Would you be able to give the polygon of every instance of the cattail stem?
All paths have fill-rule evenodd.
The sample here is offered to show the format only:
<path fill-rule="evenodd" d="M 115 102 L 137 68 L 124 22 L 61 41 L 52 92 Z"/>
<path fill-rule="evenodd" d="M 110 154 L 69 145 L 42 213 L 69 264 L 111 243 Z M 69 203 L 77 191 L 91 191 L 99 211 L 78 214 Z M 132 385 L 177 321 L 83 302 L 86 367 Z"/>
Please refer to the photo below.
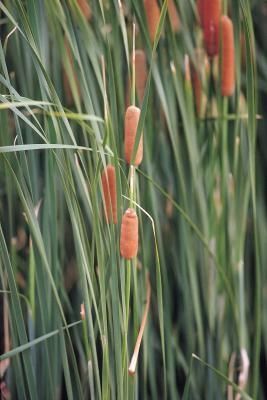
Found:
<path fill-rule="evenodd" d="M 227 119 L 223 118 L 221 121 L 221 149 L 222 171 L 222 189 L 224 193 L 222 193 L 226 196 L 227 196 L 228 190 L 228 183 L 229 165 L 228 144 L 228 133 L 227 129 L 228 123 Z M 228 105 L 228 99 L 226 98 L 222 98 L 221 110 L 220 114 L 224 116 L 227 115 Z"/>
<path fill-rule="evenodd" d="M 130 204 L 130 208 L 133 208 L 133 204 L 135 191 L 135 168 L 132 164 L 130 167 L 130 188 L 129 192 Z"/>
<path fill-rule="evenodd" d="M 135 83 L 136 79 L 135 60 L 135 23 L 133 23 L 133 41 L 132 58 L 132 105 L 135 105 Z"/>
<path fill-rule="evenodd" d="M 215 86 L 214 78 L 215 72 L 215 68 L 214 59 L 211 59 L 209 60 L 210 64 L 210 73 L 208 77 L 207 88 L 207 104 L 205 116 L 205 119 L 212 115 L 212 99 L 213 93 Z"/>
<path fill-rule="evenodd" d="M 143 315 L 141 324 L 136 343 L 134 350 L 128 370 L 128 371 L 130 375 L 134 375 L 136 371 L 137 362 L 143 335 L 146 326 L 148 314 L 150 306 L 151 296 L 151 286 L 149 276 L 147 273 L 146 282 L 146 304 L 145 309 Z"/>
<path fill-rule="evenodd" d="M 238 135 L 237 134 L 235 138 L 234 153 L 234 159 L 233 166 L 234 164 L 233 171 L 233 175 L 236 176 L 239 163 L 240 144 L 240 136 Z"/>
<path fill-rule="evenodd" d="M 66 65 L 63 65 L 63 84 L 66 101 L 68 106 L 72 106 L 74 102 L 74 99 L 78 101 L 81 93 L 79 82 L 77 74 L 75 70 L 75 64 L 73 56 L 71 47 L 66 36 L 65 35 L 64 42 L 65 49 L 66 55 Z"/>
<path fill-rule="evenodd" d="M 4 338 L 4 352 L 6 352 L 10 351 L 10 341 L 9 322 L 9 309 L 8 300 L 6 294 L 5 294 L 3 298 L 3 314 Z M 3 363 L 5 367 L 4 366 L 4 371 L 10 364 L 10 360 L 8 357 L 8 359 L 1 361 L 0 360 L 0 364 Z M 1 367 L 0 368 L 0 377 L 3 377 L 4 373 L 2 374 Z"/>
<path fill-rule="evenodd" d="M 85 304 L 83 303 L 82 302 L 80 310 L 80 314 L 82 322 L 82 326 L 83 340 L 84 341 L 86 356 L 88 360 L 90 357 L 90 351 L 88 339 L 88 331 L 86 317 L 86 313 Z"/>
<path fill-rule="evenodd" d="M 133 78 L 133 73 L 130 79 L 127 81 L 126 94 L 126 108 L 128 108 L 132 102 L 132 104 L 136 103 L 136 95 L 138 99 L 139 105 L 141 105 L 143 101 L 145 89 L 147 81 L 148 71 L 147 72 L 146 55 L 143 49 L 138 49 L 134 51 L 134 54 L 131 54 L 131 58 L 134 70 L 134 80 Z M 135 91 L 134 94 L 134 99 L 133 96 L 133 87 Z"/>
<path fill-rule="evenodd" d="M 104 110 L 104 118 L 105 122 L 107 122 L 108 108 L 107 96 L 106 83 L 106 77 L 105 62 L 104 57 L 105 56 L 101 55 L 101 66 L 102 72 L 103 86 L 104 94 L 103 92 Z"/>

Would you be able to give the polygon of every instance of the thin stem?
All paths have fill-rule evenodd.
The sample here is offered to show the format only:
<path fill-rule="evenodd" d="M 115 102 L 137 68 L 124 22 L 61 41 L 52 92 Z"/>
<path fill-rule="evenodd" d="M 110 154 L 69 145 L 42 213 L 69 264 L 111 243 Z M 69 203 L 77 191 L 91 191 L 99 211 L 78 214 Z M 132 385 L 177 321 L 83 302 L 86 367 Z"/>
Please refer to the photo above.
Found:
<path fill-rule="evenodd" d="M 135 79 L 136 81 L 135 72 L 136 72 L 135 69 L 135 32 L 136 28 L 135 27 L 135 23 L 133 23 L 133 41 L 132 58 L 132 105 L 135 105 Z"/>

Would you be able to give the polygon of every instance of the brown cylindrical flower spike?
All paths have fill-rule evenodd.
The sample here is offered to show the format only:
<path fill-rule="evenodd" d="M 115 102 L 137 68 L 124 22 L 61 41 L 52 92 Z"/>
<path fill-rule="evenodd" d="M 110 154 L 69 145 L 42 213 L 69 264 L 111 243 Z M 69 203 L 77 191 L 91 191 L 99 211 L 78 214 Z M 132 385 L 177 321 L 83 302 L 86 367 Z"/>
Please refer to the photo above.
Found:
<path fill-rule="evenodd" d="M 147 22 L 149 33 L 150 38 L 152 43 L 154 42 L 158 25 L 160 18 L 160 9 L 157 0 L 144 0 L 144 7 L 146 15 Z"/>
<path fill-rule="evenodd" d="M 116 174 L 114 166 L 110 165 L 108 165 L 104 170 L 101 177 L 102 181 L 102 185 L 104 205 L 104 209 L 107 222 L 117 224 L 117 201 L 116 178 Z"/>
<path fill-rule="evenodd" d="M 222 16 L 221 21 L 221 36 L 222 40 L 221 53 L 222 58 L 221 63 L 221 91 L 223 96 L 230 96 L 234 93 L 235 85 L 235 63 L 234 56 L 235 58 L 234 44 L 234 40 L 233 25 L 231 20 L 226 16 Z"/>
<path fill-rule="evenodd" d="M 219 50 L 219 26 L 221 10 L 221 0 L 205 0 L 202 7 L 203 12 L 203 16 L 201 17 L 203 22 L 204 36 L 204 40 L 205 46 L 208 56 L 213 57 L 218 54 Z"/>
<path fill-rule="evenodd" d="M 137 107 L 132 105 L 127 108 L 125 115 L 124 136 L 124 141 L 125 159 L 128 164 L 131 164 L 131 160 L 133 152 L 136 136 L 139 119 L 141 110 Z M 143 154 L 143 134 L 141 134 L 140 140 L 138 146 L 136 156 L 133 165 L 138 166 L 142 162 Z"/>
<path fill-rule="evenodd" d="M 194 94 L 196 108 L 197 114 L 199 117 L 201 113 L 201 107 L 202 89 L 202 84 L 200 75 L 199 71 L 197 71 L 194 65 L 191 65 L 192 82 Z"/>
<path fill-rule="evenodd" d="M 197 0 L 197 8 L 199 19 L 200 24 L 203 29 L 204 29 L 204 19 L 205 11 L 204 13 L 205 7 L 205 1 L 207 0 Z"/>
<path fill-rule="evenodd" d="M 172 29 L 175 33 L 179 32 L 180 28 L 180 20 L 179 16 L 174 0 L 168 0 L 168 11 L 171 24 Z"/>
<path fill-rule="evenodd" d="M 136 50 L 135 53 L 135 71 L 136 89 L 139 102 L 140 103 L 142 103 L 144 95 L 145 88 L 147 80 L 148 73 L 147 69 L 146 58 L 145 52 L 142 50 Z"/>
<path fill-rule="evenodd" d="M 136 213 L 134 209 L 128 208 L 124 214 L 122 220 L 121 228 L 120 245 L 120 252 L 122 257 L 126 259 L 131 259 L 137 256 L 138 248 L 138 218 Z"/>
<path fill-rule="evenodd" d="M 87 1 L 88 0 L 77 0 L 77 2 L 84 16 L 87 20 L 88 22 L 91 18 L 91 10 L 89 5 Z"/>

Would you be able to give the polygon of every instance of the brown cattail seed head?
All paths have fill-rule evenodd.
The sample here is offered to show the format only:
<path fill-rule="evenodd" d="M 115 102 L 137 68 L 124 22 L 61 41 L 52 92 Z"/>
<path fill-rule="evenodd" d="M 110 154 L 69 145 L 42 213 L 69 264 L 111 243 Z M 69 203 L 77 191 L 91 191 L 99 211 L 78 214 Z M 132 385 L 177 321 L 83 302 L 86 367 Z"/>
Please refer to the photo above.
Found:
<path fill-rule="evenodd" d="M 89 5 L 87 1 L 88 0 L 77 0 L 78 6 L 80 7 L 81 11 L 82 12 L 84 16 L 87 20 L 88 22 L 91 18 L 91 10 Z"/>
<path fill-rule="evenodd" d="M 180 20 L 178 12 L 174 2 L 174 0 L 168 0 L 168 11 L 171 24 L 172 29 L 175 33 L 179 32 L 180 28 Z"/>
<path fill-rule="evenodd" d="M 133 152 L 136 136 L 139 119 L 141 110 L 135 106 L 129 106 L 126 111 L 125 115 L 124 136 L 125 141 L 124 145 L 125 153 L 125 161 L 130 165 Z M 139 142 L 135 159 L 133 163 L 136 167 L 142 162 L 143 154 L 143 135 L 142 133 Z"/>
<path fill-rule="evenodd" d="M 136 87 L 138 99 L 140 104 L 141 104 L 143 100 L 146 83 L 148 74 L 146 60 L 146 56 L 144 51 L 142 50 L 136 50 L 135 53 L 135 71 Z"/>
<path fill-rule="evenodd" d="M 144 0 L 144 7 L 146 15 L 147 22 L 150 39 L 152 43 L 154 42 L 158 25 L 160 18 L 160 9 L 158 5 L 157 0 Z"/>
<path fill-rule="evenodd" d="M 200 24 L 203 29 L 204 29 L 204 18 L 205 12 L 204 14 L 205 6 L 205 1 L 207 0 L 197 0 L 197 8 L 199 19 Z"/>
<path fill-rule="evenodd" d="M 219 26 L 221 10 L 221 0 L 203 0 L 202 11 L 203 9 L 203 15 L 201 18 L 203 22 L 204 36 L 204 40 L 205 46 L 207 53 L 211 58 L 218 54 L 219 50 Z"/>
<path fill-rule="evenodd" d="M 104 205 L 104 209 L 107 222 L 117 224 L 117 201 L 116 178 L 116 174 L 115 169 L 112 165 L 108 165 L 104 170 L 101 177 L 102 181 L 102 185 Z"/>
<path fill-rule="evenodd" d="M 202 84 L 200 74 L 196 69 L 194 65 L 191 65 L 192 82 L 193 86 L 194 95 L 195 101 L 196 111 L 198 116 L 202 115 L 201 114 L 202 104 Z"/>
<path fill-rule="evenodd" d="M 233 25 L 231 20 L 226 16 L 222 16 L 221 21 L 221 35 L 222 41 L 221 54 L 222 58 L 221 65 L 221 91 L 223 96 L 230 96 L 234 93 L 235 85 L 235 75 L 234 44 L 234 40 Z"/>
<path fill-rule="evenodd" d="M 120 252 L 122 257 L 126 259 L 131 259 L 137 256 L 138 248 L 138 218 L 136 213 L 134 209 L 128 208 L 124 214 L 122 220 L 121 228 L 120 247 Z"/>

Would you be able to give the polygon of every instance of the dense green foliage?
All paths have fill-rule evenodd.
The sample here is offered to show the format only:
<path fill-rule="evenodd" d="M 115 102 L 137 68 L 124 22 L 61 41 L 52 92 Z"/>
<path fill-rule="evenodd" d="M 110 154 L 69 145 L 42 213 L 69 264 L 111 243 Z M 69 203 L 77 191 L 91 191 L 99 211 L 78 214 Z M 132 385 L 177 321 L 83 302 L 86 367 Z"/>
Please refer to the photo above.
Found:
<path fill-rule="evenodd" d="M 109 1 L 90 0 L 92 15 L 88 23 L 75 0 L 10 0 L 1 3 L 0 90 L 0 269 L 2 320 L 1 361 L 11 361 L 4 380 L 14 399 L 171 399 L 232 399 L 227 386 L 246 392 L 242 398 L 264 399 L 266 395 L 264 363 L 267 355 L 266 263 L 267 259 L 266 172 L 267 161 L 265 116 L 267 64 L 265 32 L 258 27 L 255 41 L 253 25 L 267 26 L 263 13 L 266 2 L 243 0 L 223 0 L 224 11 L 228 7 L 234 25 L 236 86 L 235 95 L 228 99 L 221 98 L 219 62 L 215 60 L 204 70 L 206 107 L 199 117 L 196 111 L 194 90 L 187 69 L 187 54 L 198 69 L 194 48 L 203 47 L 195 0 L 175 0 L 182 26 L 177 34 L 172 31 L 166 0 L 163 5 L 154 47 L 150 43 L 142 0 Z M 144 131 L 144 159 L 135 174 L 134 204 L 139 218 L 139 251 L 137 259 L 130 262 L 121 259 L 119 249 L 121 217 L 130 204 L 129 169 L 124 160 L 123 143 L 127 84 L 132 77 L 131 58 L 134 21 L 136 25 L 136 48 L 145 50 L 149 71 L 137 137 Z M 108 162 L 116 167 L 119 225 L 107 224 L 104 217 L 101 189 L 101 172 Z M 151 302 L 135 375 L 130 377 L 128 370 L 146 303 L 146 279 L 151 283 Z M 250 365 L 246 388 L 239 381 L 246 352 Z M 69 82 L 73 99 L 68 99 L 64 80 Z M 85 303 L 85 319 L 81 321 L 80 306 Z"/>

